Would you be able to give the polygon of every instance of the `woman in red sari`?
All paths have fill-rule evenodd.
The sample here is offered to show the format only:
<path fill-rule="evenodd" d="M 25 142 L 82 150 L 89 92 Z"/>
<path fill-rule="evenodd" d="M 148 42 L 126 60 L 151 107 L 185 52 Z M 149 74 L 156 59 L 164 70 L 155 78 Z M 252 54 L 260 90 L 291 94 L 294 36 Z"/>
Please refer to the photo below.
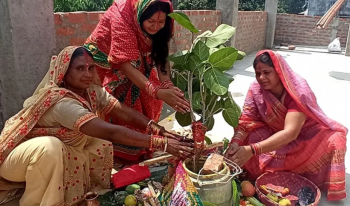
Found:
<path fill-rule="evenodd" d="M 327 190 L 327 200 L 339 200 L 346 197 L 345 184 L 345 168 L 344 161 L 346 149 L 346 139 L 347 129 L 325 115 L 318 105 L 314 94 L 304 79 L 294 72 L 280 55 L 272 51 L 265 50 L 258 53 L 253 65 L 255 70 L 257 82 L 252 83 L 247 95 L 240 119 L 226 156 L 247 170 L 249 177 L 255 179 L 264 172 L 287 171 L 302 175 L 313 182 L 322 189 Z"/>
<path fill-rule="evenodd" d="M 170 67 L 167 58 L 169 53 L 168 44 L 173 34 L 173 21 L 168 15 L 172 10 L 172 3 L 168 0 L 118 0 L 108 9 L 91 35 L 86 41 L 84 46 L 93 54 L 96 68 L 103 85 L 110 94 L 126 105 L 138 111 L 150 119 L 158 122 L 162 109 L 163 101 L 179 112 L 186 112 L 189 108 L 189 103 L 184 99 L 184 95 L 178 88 L 174 87 L 170 79 Z M 114 145 L 115 155 L 124 159 L 133 160 L 138 160 L 146 153 L 138 148 L 132 148 L 121 145 Z M 125 123 L 106 116 L 106 121 L 112 123 L 129 127 Z M 145 130 L 139 131 L 145 133 Z"/>

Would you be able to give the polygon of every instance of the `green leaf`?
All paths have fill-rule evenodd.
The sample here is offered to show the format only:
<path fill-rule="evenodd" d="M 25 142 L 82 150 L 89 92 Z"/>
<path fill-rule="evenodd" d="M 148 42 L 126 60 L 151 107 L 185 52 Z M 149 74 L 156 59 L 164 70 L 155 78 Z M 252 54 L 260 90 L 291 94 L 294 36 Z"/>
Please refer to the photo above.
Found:
<path fill-rule="evenodd" d="M 238 55 L 238 50 L 235 50 L 237 49 L 231 47 L 227 47 L 219 50 L 210 55 L 209 60 L 210 63 L 212 64 L 213 68 L 217 69 L 221 71 L 225 71 L 232 68 L 232 67 L 234 63 L 237 59 Z"/>
<path fill-rule="evenodd" d="M 185 92 L 184 93 L 184 98 L 188 100 L 189 100 L 189 96 L 187 91 Z"/>
<path fill-rule="evenodd" d="M 203 201 L 202 200 L 203 205 L 206 206 L 218 206 L 216 205 L 215 204 Z"/>
<path fill-rule="evenodd" d="M 223 116 L 225 120 L 229 125 L 233 127 L 237 127 L 238 125 L 239 115 L 236 111 L 235 109 L 227 108 L 229 109 L 225 109 L 222 114 L 223 114 Z"/>
<path fill-rule="evenodd" d="M 201 60 L 200 59 L 197 55 L 193 54 L 191 56 L 190 54 L 189 61 L 189 70 L 191 71 L 195 71 L 196 68 L 201 64 Z"/>
<path fill-rule="evenodd" d="M 216 47 L 224 43 L 229 39 L 232 37 L 236 30 L 237 29 L 233 27 L 225 24 L 220 24 L 222 25 L 218 26 L 216 30 L 207 38 L 206 45 L 210 47 Z"/>
<path fill-rule="evenodd" d="M 211 145 L 212 143 L 211 139 L 209 137 L 205 136 L 205 143 L 206 141 L 207 145 Z"/>
<path fill-rule="evenodd" d="M 195 92 L 199 92 L 200 90 L 200 80 L 199 79 L 195 79 L 193 82 L 192 90 L 193 94 Z"/>
<path fill-rule="evenodd" d="M 213 103 L 217 100 L 218 96 L 211 91 L 211 90 L 207 88 L 206 91 L 206 97 L 205 102 L 207 106 L 211 106 L 209 104 L 213 105 Z"/>
<path fill-rule="evenodd" d="M 224 109 L 224 102 L 222 99 L 216 102 L 213 112 L 214 110 L 214 114 L 216 114 L 220 112 Z"/>
<path fill-rule="evenodd" d="M 209 30 L 206 31 L 201 34 L 196 37 L 198 38 L 203 38 L 210 37 L 212 34 L 213 33 Z"/>
<path fill-rule="evenodd" d="M 238 115 L 239 116 L 241 115 L 241 111 L 240 107 L 236 104 L 231 94 L 232 93 L 228 93 L 228 98 L 225 100 L 224 105 L 225 109 L 234 109 L 235 111 Z"/>
<path fill-rule="evenodd" d="M 199 31 L 191 22 L 187 15 L 184 14 L 179 12 L 173 12 L 175 13 L 171 13 L 167 16 L 169 16 L 174 19 L 174 20 L 185 28 L 189 30 L 194 33 L 198 33 Z"/>
<path fill-rule="evenodd" d="M 204 42 L 200 41 L 198 41 L 195 46 L 193 50 L 193 53 L 197 56 L 198 56 L 201 61 L 206 61 L 209 57 L 209 48 Z"/>
<path fill-rule="evenodd" d="M 207 87 L 212 90 L 215 94 L 219 95 L 223 95 L 228 91 L 229 81 L 228 77 L 223 73 L 215 69 L 209 69 L 205 72 L 204 77 L 204 82 Z"/>
<path fill-rule="evenodd" d="M 240 204 L 240 197 L 238 193 L 238 190 L 237 185 L 235 180 L 233 178 L 232 182 L 233 196 L 233 204 L 234 202 L 233 206 L 239 206 Z"/>
<path fill-rule="evenodd" d="M 183 50 L 185 51 L 181 51 L 174 54 L 168 57 L 169 60 L 173 62 L 174 62 L 174 64 L 182 65 L 186 62 L 188 51 L 189 50 Z"/>
<path fill-rule="evenodd" d="M 172 75 L 174 75 L 174 78 L 172 78 L 172 81 L 174 85 L 180 89 L 180 90 L 185 91 L 187 87 L 187 80 L 183 78 L 180 74 L 176 73 Z"/>
<path fill-rule="evenodd" d="M 241 114 L 241 112 L 240 108 L 235 102 L 233 99 L 231 94 L 229 93 L 228 92 L 228 97 L 225 101 L 224 104 L 225 110 L 223 111 L 223 115 L 226 122 L 230 125 L 234 127 L 237 127 L 238 125 L 238 121 Z"/>
<path fill-rule="evenodd" d="M 194 72 L 194 75 L 199 78 L 201 78 L 201 77 L 204 73 L 206 68 L 206 64 L 204 63 L 200 63 L 197 67 Z"/>
<path fill-rule="evenodd" d="M 246 55 L 246 53 L 242 51 L 238 51 L 238 55 L 237 60 L 242 60 Z"/>
<path fill-rule="evenodd" d="M 176 112 L 175 117 L 178 123 L 183 127 L 187 126 L 191 124 L 191 117 L 190 113 L 187 113 L 183 114 L 179 112 Z"/>
<path fill-rule="evenodd" d="M 210 48 L 210 55 L 219 50 L 219 48 Z"/>
<path fill-rule="evenodd" d="M 213 108 L 213 114 L 217 114 L 218 113 L 224 109 L 224 100 L 220 99 L 221 100 L 218 100 L 218 96 L 216 94 L 208 95 L 208 91 L 206 100 L 207 110 L 206 116 L 213 115 L 211 114 L 210 114 Z M 214 106 L 215 103 L 215 108 Z"/>
<path fill-rule="evenodd" d="M 208 117 L 206 121 L 205 125 L 208 129 L 206 130 L 208 131 L 212 130 L 215 122 L 213 117 Z"/>
<path fill-rule="evenodd" d="M 225 137 L 223 140 L 223 145 L 224 143 L 223 148 L 225 151 L 228 146 L 229 146 L 230 140 L 229 140 Z"/>
<path fill-rule="evenodd" d="M 193 54 L 189 56 L 189 64 L 188 62 L 189 68 L 186 70 L 194 71 L 194 75 L 198 78 L 200 78 L 201 74 L 202 76 L 205 70 L 206 63 L 201 60 L 200 59 L 197 55 Z"/>
<path fill-rule="evenodd" d="M 195 92 L 194 94 L 193 92 L 192 99 L 192 106 L 194 110 L 202 110 L 201 99 L 201 93 L 199 92 Z"/>

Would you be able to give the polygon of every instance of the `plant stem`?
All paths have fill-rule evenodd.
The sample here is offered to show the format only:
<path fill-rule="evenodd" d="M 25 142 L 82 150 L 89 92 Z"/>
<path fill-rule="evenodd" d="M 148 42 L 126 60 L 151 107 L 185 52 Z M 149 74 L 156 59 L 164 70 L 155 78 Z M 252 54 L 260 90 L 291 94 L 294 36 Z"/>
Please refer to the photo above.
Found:
<path fill-rule="evenodd" d="M 209 112 L 209 116 L 213 116 L 213 112 L 215 111 L 213 111 L 216 105 L 217 101 L 216 100 L 212 108 L 211 109 L 210 114 Z M 204 125 L 206 123 L 205 121 Z"/>
<path fill-rule="evenodd" d="M 192 91 L 193 76 L 193 72 L 188 72 L 188 94 L 189 96 L 190 108 L 191 122 L 195 122 L 195 118 L 193 109 L 192 96 L 193 96 Z"/>
<path fill-rule="evenodd" d="M 201 96 L 202 108 L 202 122 L 203 124 L 206 120 L 205 111 L 206 113 L 206 106 L 205 102 L 206 96 L 206 90 L 203 91 L 204 87 L 203 80 L 202 82 L 203 76 L 202 74 L 199 79 L 200 83 L 200 92 Z"/>

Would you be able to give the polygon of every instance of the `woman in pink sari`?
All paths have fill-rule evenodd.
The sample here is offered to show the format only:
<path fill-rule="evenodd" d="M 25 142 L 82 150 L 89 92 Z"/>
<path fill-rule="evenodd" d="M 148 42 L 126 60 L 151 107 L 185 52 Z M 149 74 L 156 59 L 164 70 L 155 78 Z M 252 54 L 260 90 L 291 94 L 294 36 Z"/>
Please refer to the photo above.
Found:
<path fill-rule="evenodd" d="M 257 82 L 252 83 L 247 95 L 240 119 L 226 156 L 246 169 L 250 178 L 255 179 L 265 172 L 287 171 L 302 175 L 310 180 L 322 189 L 327 190 L 327 199 L 332 201 L 346 198 L 345 183 L 345 168 L 344 161 L 346 149 L 346 140 L 347 128 L 327 117 L 318 105 L 314 94 L 304 79 L 294 72 L 280 55 L 272 51 L 265 50 L 258 53 L 254 63 Z"/>

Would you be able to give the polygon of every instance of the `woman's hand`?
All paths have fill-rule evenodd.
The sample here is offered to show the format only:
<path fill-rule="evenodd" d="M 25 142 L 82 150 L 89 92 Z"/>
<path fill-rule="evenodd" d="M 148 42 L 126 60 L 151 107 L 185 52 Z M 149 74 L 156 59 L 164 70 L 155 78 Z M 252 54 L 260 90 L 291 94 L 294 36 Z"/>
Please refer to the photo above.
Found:
<path fill-rule="evenodd" d="M 192 139 L 186 138 L 186 136 L 182 136 L 175 133 L 169 132 L 163 127 L 161 127 L 159 133 L 159 135 L 166 137 L 170 139 L 174 139 L 179 141 L 182 142 L 188 142 L 192 143 L 195 141 Z"/>
<path fill-rule="evenodd" d="M 164 89 L 159 89 L 157 93 L 157 97 L 162 100 L 177 111 L 183 113 L 190 111 L 190 106 L 188 101 L 184 98 L 184 94 L 181 90 L 176 87 L 172 87 L 174 88 Z"/>
<path fill-rule="evenodd" d="M 239 145 L 236 143 L 231 143 L 227 149 L 224 154 L 225 157 L 229 159 L 236 153 L 239 148 Z"/>
<path fill-rule="evenodd" d="M 182 160 L 192 157 L 194 154 L 194 149 L 193 151 L 194 144 L 192 143 L 186 142 L 182 142 L 175 139 L 170 139 L 172 138 L 168 139 L 168 143 L 167 150 L 166 150 L 168 153 L 173 155 L 181 159 Z"/>
<path fill-rule="evenodd" d="M 239 146 L 236 150 L 233 156 L 228 157 L 229 159 L 237 164 L 241 167 L 253 156 L 250 146 Z M 238 144 L 234 143 L 235 144 L 237 145 Z"/>

